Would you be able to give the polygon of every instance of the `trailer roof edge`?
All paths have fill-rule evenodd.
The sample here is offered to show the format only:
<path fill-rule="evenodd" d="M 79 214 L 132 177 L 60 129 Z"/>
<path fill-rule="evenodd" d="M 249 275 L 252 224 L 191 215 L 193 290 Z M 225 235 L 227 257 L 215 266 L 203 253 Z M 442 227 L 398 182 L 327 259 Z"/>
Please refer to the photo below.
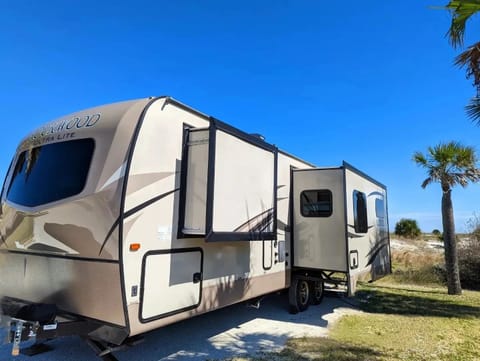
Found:
<path fill-rule="evenodd" d="M 386 190 L 388 188 L 384 184 L 378 181 L 362 171 L 343 160 L 342 167 L 351 171 L 358 174 L 367 179 L 373 183 Z"/>

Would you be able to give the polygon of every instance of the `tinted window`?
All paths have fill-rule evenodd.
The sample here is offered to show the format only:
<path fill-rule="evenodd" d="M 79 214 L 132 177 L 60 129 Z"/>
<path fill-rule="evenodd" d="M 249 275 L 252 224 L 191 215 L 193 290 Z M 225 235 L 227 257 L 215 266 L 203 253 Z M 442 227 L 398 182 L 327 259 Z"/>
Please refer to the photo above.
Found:
<path fill-rule="evenodd" d="M 307 217 L 329 217 L 332 213 L 332 194 L 330 190 L 308 190 L 302 192 L 300 196 L 301 206 L 301 212 L 302 216 Z"/>
<path fill-rule="evenodd" d="M 368 233 L 367 205 L 366 194 L 355 190 L 353 193 L 353 198 L 354 220 L 354 227 L 356 233 Z"/>
<path fill-rule="evenodd" d="M 7 196 L 8 200 L 21 205 L 33 207 L 73 196 L 82 192 L 86 182 L 94 149 L 94 139 L 80 139 L 66 142 L 49 144 L 31 149 L 20 154 L 15 165 Z"/>

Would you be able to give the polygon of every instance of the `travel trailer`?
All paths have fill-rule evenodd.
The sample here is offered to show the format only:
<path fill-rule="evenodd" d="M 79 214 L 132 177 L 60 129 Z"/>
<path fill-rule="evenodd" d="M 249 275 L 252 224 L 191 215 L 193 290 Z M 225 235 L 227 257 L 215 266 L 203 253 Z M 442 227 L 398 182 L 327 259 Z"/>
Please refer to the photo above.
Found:
<path fill-rule="evenodd" d="M 81 335 L 102 356 L 136 341 L 138 336 L 153 329 L 239 302 L 249 300 L 280 290 L 287 290 L 291 312 L 300 312 L 321 301 L 325 285 L 343 287 L 351 296 L 359 279 L 372 280 L 391 272 L 386 187 L 348 164 L 333 168 L 319 168 L 278 149 L 258 135 L 249 134 L 191 108 L 169 97 L 158 97 L 105 105 L 71 114 L 49 123 L 27 136 L 19 145 L 1 190 L 0 227 L 0 293 L 2 297 L 3 321 L 8 328 L 14 354 L 18 354 L 20 342 L 33 338 L 39 341 L 66 335 Z"/>

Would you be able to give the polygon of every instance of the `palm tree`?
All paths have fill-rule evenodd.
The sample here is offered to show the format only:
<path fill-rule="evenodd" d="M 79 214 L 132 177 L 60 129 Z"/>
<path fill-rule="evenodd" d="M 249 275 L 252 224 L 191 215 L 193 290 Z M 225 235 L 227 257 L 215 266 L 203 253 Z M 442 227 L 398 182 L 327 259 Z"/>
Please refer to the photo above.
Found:
<path fill-rule="evenodd" d="M 466 72 L 467 78 L 473 78 L 473 86 L 477 88 L 477 93 L 466 107 L 466 111 L 468 116 L 480 126 L 480 41 L 466 48 L 468 49 L 456 57 L 454 63 L 461 68 L 466 68 Z M 480 11 L 480 0 L 453 0 L 448 3 L 445 8 L 451 13 L 452 17 L 451 25 L 447 33 L 451 45 L 455 48 L 463 47 L 466 27 L 466 24 L 473 15 Z"/>
<path fill-rule="evenodd" d="M 442 200 L 441 204 L 443 231 L 443 237 L 445 253 L 445 260 L 447 275 L 447 285 L 449 294 L 461 294 L 461 290 L 456 243 L 453 207 L 451 196 L 452 189 L 456 184 L 466 188 L 468 182 L 476 182 L 480 180 L 480 169 L 476 167 L 477 161 L 477 157 L 475 151 L 472 147 L 464 146 L 456 142 L 451 142 L 447 143 L 441 143 L 433 148 L 429 147 L 426 155 L 420 152 L 415 152 L 413 158 L 416 163 L 427 170 L 428 177 L 422 182 L 422 189 L 434 182 L 440 183 L 442 191 Z"/>

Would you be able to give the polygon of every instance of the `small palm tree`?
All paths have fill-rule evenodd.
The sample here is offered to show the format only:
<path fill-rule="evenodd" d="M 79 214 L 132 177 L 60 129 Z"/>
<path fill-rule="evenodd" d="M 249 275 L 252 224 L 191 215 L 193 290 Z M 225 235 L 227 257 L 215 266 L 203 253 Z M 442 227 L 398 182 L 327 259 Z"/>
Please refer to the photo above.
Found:
<path fill-rule="evenodd" d="M 464 146 L 456 142 L 451 142 L 447 143 L 441 143 L 433 148 L 429 147 L 426 155 L 420 152 L 415 152 L 413 158 L 416 163 L 427 170 L 428 176 L 422 183 L 422 189 L 434 182 L 440 183 L 442 191 L 442 200 L 441 204 L 443 231 L 443 237 L 445 252 L 445 261 L 447 273 L 447 285 L 449 294 L 461 294 L 461 290 L 456 243 L 453 207 L 451 196 L 452 188 L 456 185 L 466 187 L 469 182 L 476 182 L 480 180 L 480 169 L 476 167 L 477 161 L 477 157 L 475 151 L 472 147 Z"/>
<path fill-rule="evenodd" d="M 466 27 L 467 22 L 471 19 L 471 17 L 480 11 L 480 0 L 452 0 L 444 7 L 451 13 L 452 17 L 451 25 L 447 33 L 451 45 L 455 48 L 463 47 Z M 461 68 L 466 68 L 466 72 L 467 78 L 473 78 L 473 85 L 477 88 L 477 93 L 466 107 L 467 115 L 480 126 L 480 41 L 468 47 L 468 49 L 462 53 L 455 58 L 455 64 Z"/>
<path fill-rule="evenodd" d="M 395 234 L 401 236 L 413 239 L 417 237 L 421 234 L 421 231 L 418 225 L 416 220 L 412 219 L 408 219 L 402 218 L 396 223 L 395 228 Z"/>

